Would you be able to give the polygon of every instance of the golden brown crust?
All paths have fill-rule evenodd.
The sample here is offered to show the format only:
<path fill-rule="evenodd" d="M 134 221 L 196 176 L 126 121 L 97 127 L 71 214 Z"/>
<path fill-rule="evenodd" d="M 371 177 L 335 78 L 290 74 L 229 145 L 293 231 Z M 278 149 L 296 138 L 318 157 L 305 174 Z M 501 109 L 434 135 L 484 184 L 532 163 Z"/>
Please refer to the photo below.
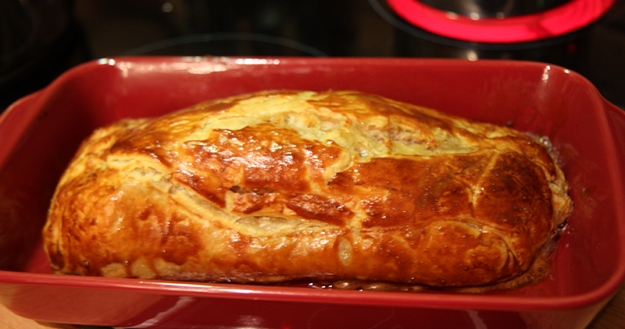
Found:
<path fill-rule="evenodd" d="M 544 273 L 542 256 L 571 210 L 567 184 L 561 171 L 545 146 L 529 135 L 507 128 L 458 118 L 424 108 L 354 91 L 304 92 L 276 90 L 211 101 L 155 119 L 125 120 L 96 131 L 81 147 L 58 185 L 44 230 L 45 247 L 56 273 L 187 280 L 272 283 L 300 280 L 329 281 L 349 280 L 438 287 L 511 286 L 536 280 L 537 273 Z"/>

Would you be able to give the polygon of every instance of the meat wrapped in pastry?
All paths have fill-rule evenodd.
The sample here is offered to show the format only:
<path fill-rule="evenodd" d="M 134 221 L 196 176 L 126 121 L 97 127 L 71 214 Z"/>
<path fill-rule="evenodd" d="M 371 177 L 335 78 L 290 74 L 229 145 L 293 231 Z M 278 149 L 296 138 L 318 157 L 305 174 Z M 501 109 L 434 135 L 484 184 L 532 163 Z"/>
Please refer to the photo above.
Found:
<path fill-rule="evenodd" d="M 156 118 L 127 119 L 95 131 L 81 146 L 60 181 L 50 207 L 44 231 L 44 244 L 55 272 L 67 274 L 241 283 L 328 282 L 364 282 L 426 287 L 514 287 L 541 279 L 548 270 L 546 256 L 560 225 L 569 217 L 572 205 L 563 173 L 546 145 L 531 135 L 506 127 L 471 121 L 418 106 L 355 91 L 268 91 L 209 101 Z"/>

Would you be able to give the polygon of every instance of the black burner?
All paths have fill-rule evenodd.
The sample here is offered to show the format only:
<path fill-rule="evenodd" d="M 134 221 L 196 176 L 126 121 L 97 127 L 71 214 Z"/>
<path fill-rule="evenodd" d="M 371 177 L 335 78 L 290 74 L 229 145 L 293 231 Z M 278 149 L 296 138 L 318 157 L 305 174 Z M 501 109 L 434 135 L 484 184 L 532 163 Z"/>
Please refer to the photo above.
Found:
<path fill-rule="evenodd" d="M 136 48 L 123 54 L 125 55 L 158 55 L 181 56 L 230 56 L 234 55 L 241 56 L 312 56 L 323 57 L 328 55 L 317 49 L 294 40 L 270 35 L 247 33 L 241 33 L 227 32 L 225 33 L 212 33 L 183 36 L 176 38 L 159 41 Z"/>
<path fill-rule="evenodd" d="M 84 36 L 74 16 L 71 2 L 62 0 L 50 1 L 31 1 L 3 0 L 0 4 L 0 112 L 17 99 L 44 87 L 60 74 L 75 65 L 89 58 Z"/>
<path fill-rule="evenodd" d="M 369 0 L 372 7 L 383 19 L 395 28 L 396 38 L 395 55 L 405 57 L 456 58 L 473 60 L 484 59 L 494 59 L 527 60 L 545 62 L 564 66 L 573 69 L 577 68 L 576 60 L 579 54 L 579 40 L 588 32 L 588 28 L 580 30 L 558 37 L 527 42 L 511 43 L 487 43 L 473 42 L 450 38 L 434 34 L 412 25 L 401 18 L 387 5 L 385 0 Z"/>

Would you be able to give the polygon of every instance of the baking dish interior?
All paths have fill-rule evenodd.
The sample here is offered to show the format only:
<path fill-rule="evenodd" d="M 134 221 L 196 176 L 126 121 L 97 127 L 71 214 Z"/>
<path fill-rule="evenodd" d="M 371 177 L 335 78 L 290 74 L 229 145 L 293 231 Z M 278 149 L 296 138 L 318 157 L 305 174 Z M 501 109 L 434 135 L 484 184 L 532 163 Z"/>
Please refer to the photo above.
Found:
<path fill-rule="evenodd" d="M 125 117 L 157 116 L 208 99 L 267 89 L 355 89 L 421 105 L 477 120 L 507 125 L 549 138 L 557 151 L 570 184 L 575 207 L 553 254 L 553 267 L 550 275 L 540 283 L 520 289 L 489 293 L 519 298 L 580 296 L 618 285 L 623 279 L 624 218 L 622 208 L 622 175 L 605 112 L 605 106 L 610 106 L 584 78 L 563 68 L 537 63 L 487 61 L 475 62 L 449 60 L 377 59 L 223 58 L 115 58 L 87 63 L 68 72 L 47 88 L 16 103 L 4 113 L 0 122 L 0 138 L 5 137 L 0 157 L 0 270 L 16 273 L 18 281 L 20 273 L 52 274 L 41 244 L 41 230 L 56 182 L 82 140 L 94 129 Z"/>

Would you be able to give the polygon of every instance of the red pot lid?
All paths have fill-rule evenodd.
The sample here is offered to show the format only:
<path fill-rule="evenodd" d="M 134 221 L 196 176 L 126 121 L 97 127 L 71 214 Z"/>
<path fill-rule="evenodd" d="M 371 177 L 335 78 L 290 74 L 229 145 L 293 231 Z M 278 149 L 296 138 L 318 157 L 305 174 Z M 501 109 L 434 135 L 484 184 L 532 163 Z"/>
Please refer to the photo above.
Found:
<path fill-rule="evenodd" d="M 562 35 L 586 26 L 604 14 L 613 4 L 615 0 L 573 0 L 557 7 L 540 13 L 497 19 L 499 18 L 474 19 L 434 8 L 416 0 L 387 0 L 388 4 L 397 14 L 410 23 L 429 32 L 446 37 L 475 42 L 494 43 L 509 43 L 533 41 Z"/>

